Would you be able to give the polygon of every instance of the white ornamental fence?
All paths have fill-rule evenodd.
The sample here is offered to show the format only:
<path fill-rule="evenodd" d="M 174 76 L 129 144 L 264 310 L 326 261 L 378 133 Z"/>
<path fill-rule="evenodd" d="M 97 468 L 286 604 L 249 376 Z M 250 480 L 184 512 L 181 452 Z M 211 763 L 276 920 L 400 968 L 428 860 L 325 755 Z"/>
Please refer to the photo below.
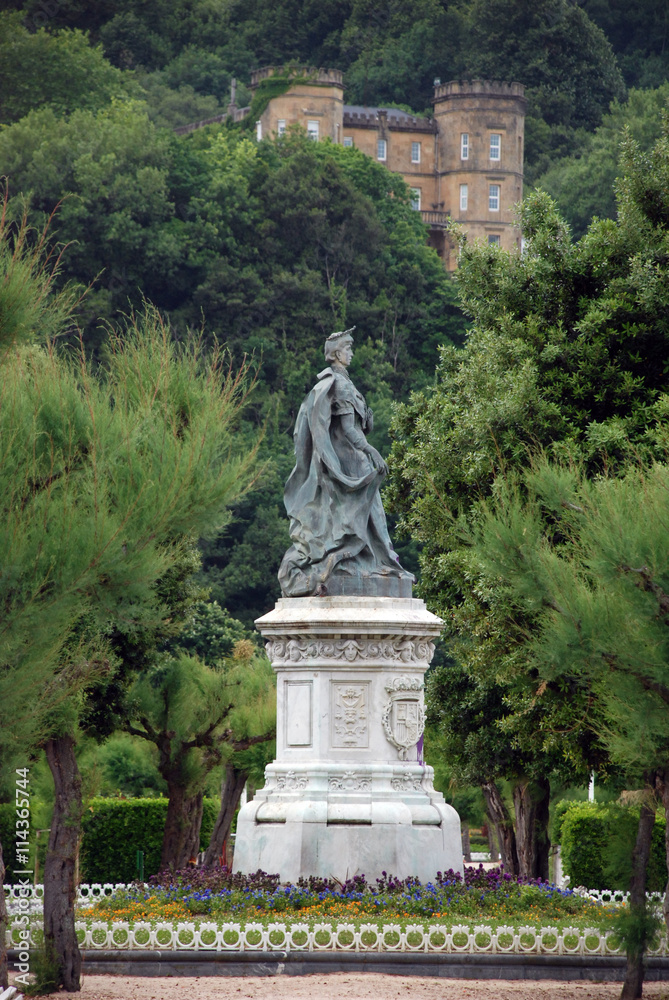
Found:
<path fill-rule="evenodd" d="M 621 953 L 612 933 L 592 928 L 522 927 L 478 925 L 410 924 L 403 928 L 397 924 L 365 923 L 356 928 L 354 924 L 322 922 L 314 924 L 274 922 L 268 924 L 227 922 L 221 925 L 215 922 L 115 921 L 77 920 L 75 924 L 80 946 L 87 949 L 116 950 L 275 951 L 317 951 L 465 953 L 473 954 L 614 955 Z M 38 947 L 42 941 L 42 928 L 39 919 L 26 920 L 27 915 L 37 918 L 42 908 L 43 886 L 31 887 L 5 886 L 10 922 L 7 934 L 7 947 Z M 77 904 L 85 907 L 130 885 L 92 884 L 79 886 Z M 602 903 L 626 901 L 627 893 L 602 890 L 591 891 L 580 888 L 574 892 Z M 667 936 L 662 935 L 657 948 L 648 954 L 661 957 L 669 955 Z M 659 907 L 663 897 L 660 892 L 649 896 Z"/>
<path fill-rule="evenodd" d="M 101 921 L 75 921 L 80 947 L 93 950 L 136 950 L 243 951 L 293 951 L 405 952 L 536 955 L 616 955 L 621 953 L 610 932 L 601 932 L 596 928 L 566 928 L 560 931 L 557 927 L 501 926 L 495 929 L 488 925 L 432 925 L 410 924 L 404 929 L 398 924 L 375 924 L 317 923 L 312 927 L 304 923 L 227 923 L 220 925 L 214 922 L 157 922 L 139 921 L 131 924 L 122 920 L 111 925 Z M 7 935 L 7 946 L 11 949 L 22 939 L 22 947 L 26 948 L 25 925 L 14 922 Z M 42 940 L 41 927 L 36 923 L 30 930 L 29 947 L 38 947 Z M 658 947 L 649 953 L 654 956 L 668 956 L 667 939 L 663 937 Z"/>

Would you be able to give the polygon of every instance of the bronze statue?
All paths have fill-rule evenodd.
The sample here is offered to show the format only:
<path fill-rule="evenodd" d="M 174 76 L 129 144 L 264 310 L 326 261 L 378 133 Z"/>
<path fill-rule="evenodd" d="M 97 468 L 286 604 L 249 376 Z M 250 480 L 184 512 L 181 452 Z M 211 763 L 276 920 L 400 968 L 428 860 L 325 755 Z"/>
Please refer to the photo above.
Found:
<path fill-rule="evenodd" d="M 365 435 L 373 429 L 372 412 L 346 372 L 353 355 L 353 329 L 329 335 L 325 343 L 325 358 L 329 365 L 317 377 L 318 381 L 301 405 L 294 432 L 296 464 L 286 484 L 284 498 L 290 521 L 290 536 L 293 543 L 284 556 L 279 572 L 282 594 L 287 597 L 340 595 L 410 597 L 413 576 L 402 569 L 389 536 L 379 490 L 389 469 L 377 450 L 368 443 Z"/>

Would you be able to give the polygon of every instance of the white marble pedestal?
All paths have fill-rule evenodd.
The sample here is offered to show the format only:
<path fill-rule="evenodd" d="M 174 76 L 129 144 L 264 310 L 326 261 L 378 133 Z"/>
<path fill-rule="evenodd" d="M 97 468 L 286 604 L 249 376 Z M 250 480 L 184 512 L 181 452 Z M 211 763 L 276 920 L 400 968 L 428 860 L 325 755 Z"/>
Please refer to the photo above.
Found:
<path fill-rule="evenodd" d="M 384 871 L 402 878 L 412 875 L 428 882 L 438 871 L 463 870 L 459 815 L 433 787 L 433 769 L 421 762 L 424 715 L 423 679 L 433 653 L 433 641 L 442 624 L 417 598 L 336 597 L 283 599 L 255 624 L 266 639 L 268 655 L 277 674 L 277 757 L 266 769 L 264 788 L 239 811 L 234 860 L 234 871 L 279 873 L 284 882 L 315 875 L 343 880 L 359 873 L 373 880 Z"/>

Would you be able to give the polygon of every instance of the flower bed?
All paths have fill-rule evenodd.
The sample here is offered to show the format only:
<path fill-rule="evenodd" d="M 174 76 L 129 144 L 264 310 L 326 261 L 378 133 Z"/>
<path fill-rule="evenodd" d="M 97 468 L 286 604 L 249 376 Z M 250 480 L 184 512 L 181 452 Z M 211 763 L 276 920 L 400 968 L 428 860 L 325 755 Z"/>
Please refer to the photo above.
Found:
<path fill-rule="evenodd" d="M 528 881 L 505 873 L 502 868 L 490 870 L 466 868 L 464 880 L 457 872 L 438 873 L 434 881 L 423 884 L 412 878 L 402 880 L 386 875 L 370 884 L 362 875 L 343 883 L 317 878 L 302 879 L 296 884 L 280 884 L 279 877 L 260 872 L 247 876 L 220 869 L 199 869 L 154 877 L 149 886 L 137 885 L 118 891 L 79 911 L 82 918 L 117 920 L 138 920 L 210 918 L 219 922 L 233 920 L 266 922 L 289 917 L 310 923 L 325 920 L 340 922 L 399 921 L 403 925 L 408 920 L 453 922 L 484 920 L 494 926 L 500 923 L 526 924 L 555 923 L 599 926 L 604 930 L 614 910 L 570 890 L 562 890 L 541 881 Z"/>
<path fill-rule="evenodd" d="M 619 953 L 612 926 L 623 900 L 597 899 L 584 890 L 564 890 L 548 884 L 509 876 L 501 867 L 488 871 L 466 868 L 464 880 L 457 872 L 438 873 L 434 881 L 423 885 L 415 879 L 400 880 L 387 875 L 369 884 L 362 875 L 345 883 L 313 878 L 291 885 L 281 884 L 278 877 L 259 872 L 247 877 L 221 869 L 197 869 L 154 877 L 149 885 L 80 887 L 76 927 L 81 946 L 93 949 L 184 949 L 226 951 L 317 950 L 607 955 Z M 35 919 L 31 934 L 33 945 L 39 945 L 42 931 Z M 8 946 L 17 942 L 19 925 L 16 921 L 8 934 Z M 668 955 L 665 936 L 651 954 Z"/>

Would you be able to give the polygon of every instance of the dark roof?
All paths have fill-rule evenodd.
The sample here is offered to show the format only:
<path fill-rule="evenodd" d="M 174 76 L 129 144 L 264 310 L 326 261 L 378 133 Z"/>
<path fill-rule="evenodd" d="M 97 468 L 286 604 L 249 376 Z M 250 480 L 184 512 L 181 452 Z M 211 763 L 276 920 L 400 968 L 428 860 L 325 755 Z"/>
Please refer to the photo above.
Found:
<path fill-rule="evenodd" d="M 433 132 L 437 130 L 433 119 L 416 116 L 400 110 L 392 108 L 385 109 L 376 107 L 369 107 L 353 105 L 345 105 L 343 110 L 344 126 L 357 127 L 377 128 L 379 123 L 379 110 L 387 116 L 387 121 L 389 129 L 412 130 L 426 132 Z"/>

